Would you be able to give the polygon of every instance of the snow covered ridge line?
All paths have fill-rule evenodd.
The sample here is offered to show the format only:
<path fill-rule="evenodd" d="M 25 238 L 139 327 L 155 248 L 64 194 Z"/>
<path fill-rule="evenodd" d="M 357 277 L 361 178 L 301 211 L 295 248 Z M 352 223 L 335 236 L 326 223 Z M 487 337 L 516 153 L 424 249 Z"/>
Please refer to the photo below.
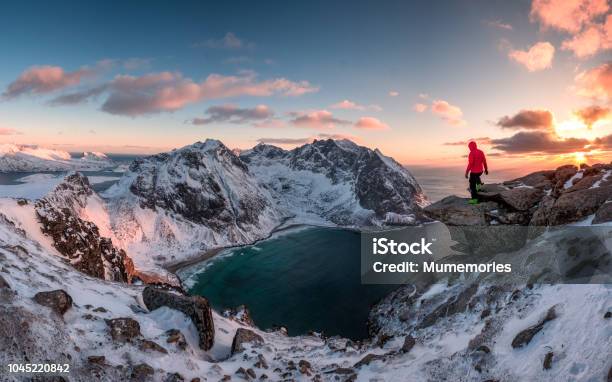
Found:
<path fill-rule="evenodd" d="M 0 144 L 0 172 L 20 172 L 53 171 L 88 170 L 98 170 L 110 167 L 114 164 L 105 154 L 97 152 L 85 152 L 81 158 L 73 158 L 69 152 L 30 145 Z"/>

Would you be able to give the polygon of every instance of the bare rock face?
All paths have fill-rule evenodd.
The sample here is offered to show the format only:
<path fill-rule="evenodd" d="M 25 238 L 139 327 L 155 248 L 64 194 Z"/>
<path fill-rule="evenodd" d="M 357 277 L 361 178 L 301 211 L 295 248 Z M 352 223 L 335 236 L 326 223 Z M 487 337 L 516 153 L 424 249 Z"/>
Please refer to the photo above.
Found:
<path fill-rule="evenodd" d="M 598 224 L 612 221 L 612 202 L 608 201 L 602 205 L 601 206 L 597 211 L 594 218 L 592 223 L 594 224 Z"/>
<path fill-rule="evenodd" d="M 37 293 L 33 298 L 34 301 L 39 304 L 50 308 L 56 312 L 61 316 L 69 309 L 72 307 L 73 300 L 69 294 L 63 290 L 53 290 L 55 291 L 41 292 Z"/>
<path fill-rule="evenodd" d="M 36 202 L 35 207 L 37 216 L 42 225 L 42 232 L 53 239 L 53 245 L 60 253 L 69 258 L 75 268 L 91 276 L 112 281 L 128 281 L 128 275 L 126 271 L 126 261 L 127 257 L 124 251 L 113 246 L 111 239 L 101 236 L 98 228 L 94 223 L 81 219 L 78 212 L 80 208 L 84 208 L 88 197 L 93 196 L 93 191 L 86 177 L 77 172 L 68 176 L 49 194 Z"/>
<path fill-rule="evenodd" d="M 583 219 L 588 216 L 596 212 L 608 199 L 612 198 L 612 186 L 606 186 L 574 191 L 575 192 L 562 193 L 553 206 L 550 216 L 550 225 L 556 225 L 565 224 Z"/>
<path fill-rule="evenodd" d="M 238 328 L 235 335 L 233 340 L 231 349 L 231 353 L 234 354 L 241 352 L 244 350 L 243 344 L 248 343 L 263 344 L 263 338 L 252 330 L 243 328 Z"/>
<path fill-rule="evenodd" d="M 122 342 L 130 342 L 141 335 L 140 331 L 140 327 L 139 323 L 135 320 L 131 318 L 124 317 L 108 320 L 106 321 L 111 336 L 115 341 Z"/>
<path fill-rule="evenodd" d="M 214 345 L 214 325 L 211 308 L 206 298 L 199 296 L 186 296 L 150 287 L 146 287 L 143 292 L 143 300 L 148 309 L 152 311 L 161 307 L 165 306 L 171 309 L 177 310 L 183 313 L 191 319 L 199 333 L 199 345 L 202 350 L 209 350 Z"/>

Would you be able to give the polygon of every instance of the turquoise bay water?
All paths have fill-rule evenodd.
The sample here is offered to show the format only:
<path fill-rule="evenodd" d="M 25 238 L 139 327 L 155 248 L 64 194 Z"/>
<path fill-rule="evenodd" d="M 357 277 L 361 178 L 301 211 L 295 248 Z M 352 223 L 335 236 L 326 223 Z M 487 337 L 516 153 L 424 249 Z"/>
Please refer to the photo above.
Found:
<path fill-rule="evenodd" d="M 329 228 L 306 228 L 285 233 L 277 237 L 253 245 L 230 250 L 211 260 L 206 269 L 191 276 L 195 281 L 189 293 L 203 295 L 210 300 L 214 308 L 219 310 L 244 304 L 248 307 L 257 326 L 265 329 L 278 325 L 287 327 L 290 335 L 304 334 L 310 331 L 321 331 L 327 335 L 339 335 L 354 339 L 362 339 L 368 336 L 366 323 L 370 307 L 397 287 L 389 285 L 362 285 L 360 279 L 360 233 L 346 230 Z"/>

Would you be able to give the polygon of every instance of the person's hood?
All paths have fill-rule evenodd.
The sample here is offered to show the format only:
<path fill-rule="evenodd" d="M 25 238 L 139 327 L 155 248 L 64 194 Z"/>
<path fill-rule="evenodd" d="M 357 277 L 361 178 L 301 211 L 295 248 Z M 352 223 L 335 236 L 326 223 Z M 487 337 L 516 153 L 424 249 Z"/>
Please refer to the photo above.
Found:
<path fill-rule="evenodd" d="M 469 141 L 468 148 L 471 150 L 469 151 L 473 151 L 477 149 L 477 145 L 476 142 L 472 141 L 470 143 Z"/>

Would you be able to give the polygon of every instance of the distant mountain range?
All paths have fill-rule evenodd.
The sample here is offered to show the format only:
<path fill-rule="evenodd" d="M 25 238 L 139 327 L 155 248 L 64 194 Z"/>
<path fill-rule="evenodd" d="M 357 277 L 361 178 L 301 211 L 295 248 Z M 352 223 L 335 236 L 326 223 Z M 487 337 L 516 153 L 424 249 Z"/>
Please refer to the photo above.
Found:
<path fill-rule="evenodd" d="M 0 144 L 0 172 L 27 172 L 50 171 L 91 170 L 98 170 L 112 166 L 112 162 L 105 154 L 98 152 L 84 152 L 80 158 L 75 158 L 68 152 L 31 145 Z"/>

